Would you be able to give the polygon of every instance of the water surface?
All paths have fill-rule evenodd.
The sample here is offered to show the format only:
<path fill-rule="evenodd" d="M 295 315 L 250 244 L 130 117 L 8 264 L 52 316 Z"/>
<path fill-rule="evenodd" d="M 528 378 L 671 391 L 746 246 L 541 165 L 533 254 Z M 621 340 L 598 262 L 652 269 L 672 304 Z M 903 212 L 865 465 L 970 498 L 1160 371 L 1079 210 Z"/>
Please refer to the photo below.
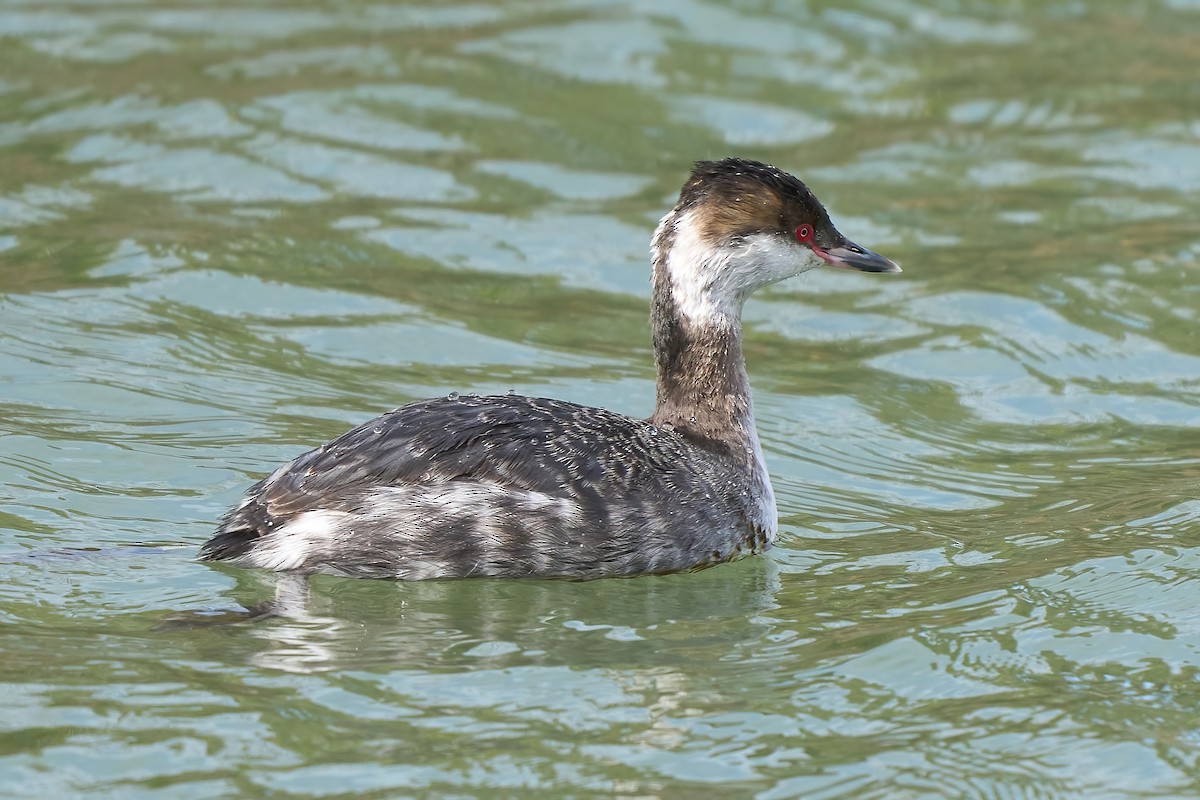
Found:
<path fill-rule="evenodd" d="M 663 797 L 1185 797 L 1200 794 L 1200 226 L 1200 5 L 1190 0 L 1113 4 L 879 0 L 801 4 L 673 0 L 661 3 L 4 3 L 0 9 L 0 795 L 130 797 L 504 795 Z M 768 290 L 747 306 L 747 357 L 783 531 L 771 554 L 696 574 L 586 583 L 486 581 L 403 585 L 318 577 L 310 586 L 194 561 L 196 549 L 245 487 L 282 461 L 384 409 L 448 391 L 541 393 L 645 416 L 654 398 L 647 325 L 647 239 L 694 159 L 736 154 L 770 161 L 807 179 L 847 235 L 904 263 L 902 276 L 815 273 Z M 279 595 L 294 616 L 250 624 L 163 628 L 163 619 L 249 608 Z"/>

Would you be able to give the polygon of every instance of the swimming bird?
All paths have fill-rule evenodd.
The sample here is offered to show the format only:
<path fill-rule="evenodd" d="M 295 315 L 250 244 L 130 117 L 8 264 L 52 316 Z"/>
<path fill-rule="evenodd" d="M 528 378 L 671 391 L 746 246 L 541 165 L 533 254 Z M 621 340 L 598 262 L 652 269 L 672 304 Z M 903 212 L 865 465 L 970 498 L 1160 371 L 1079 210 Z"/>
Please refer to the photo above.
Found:
<path fill-rule="evenodd" d="M 594 578 L 692 570 L 767 549 L 777 539 L 777 506 L 756 429 L 742 346 L 741 313 L 745 298 L 762 287 L 824 265 L 871 272 L 900 272 L 897 264 L 850 241 L 835 228 L 825 208 L 805 184 L 788 173 L 756 161 L 728 158 L 696 163 L 673 209 L 662 218 L 652 238 L 651 330 L 657 376 L 655 409 L 647 420 L 554 399 L 520 396 L 450 396 L 417 402 L 392 410 L 294 459 L 251 487 L 201 550 L 200 559 L 282 571 L 410 580 L 487 576 Z"/>

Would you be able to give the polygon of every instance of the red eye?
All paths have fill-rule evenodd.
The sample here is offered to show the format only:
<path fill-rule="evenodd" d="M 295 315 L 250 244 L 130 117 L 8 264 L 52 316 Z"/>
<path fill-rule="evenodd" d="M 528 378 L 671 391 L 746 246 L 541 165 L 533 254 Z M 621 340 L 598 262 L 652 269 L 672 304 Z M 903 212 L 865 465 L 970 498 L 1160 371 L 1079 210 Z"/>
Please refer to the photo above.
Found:
<path fill-rule="evenodd" d="M 795 236 L 798 241 L 802 243 L 808 243 L 812 241 L 814 232 L 812 226 L 807 224 L 802 224 L 795 230 Z"/>

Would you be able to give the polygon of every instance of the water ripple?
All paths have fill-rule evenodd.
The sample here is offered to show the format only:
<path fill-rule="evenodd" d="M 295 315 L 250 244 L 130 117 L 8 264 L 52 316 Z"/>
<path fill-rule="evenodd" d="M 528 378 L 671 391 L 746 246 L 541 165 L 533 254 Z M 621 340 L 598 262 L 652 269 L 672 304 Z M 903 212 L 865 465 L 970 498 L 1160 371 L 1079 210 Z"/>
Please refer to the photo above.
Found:
<path fill-rule="evenodd" d="M 0 84 L 0 624 L 1 794 L 214 796 L 387 794 L 828 797 L 1189 797 L 1200 787 L 1197 446 L 1197 163 L 1193 0 L 1108 8 L 1017 1 L 1000 6 L 881 0 L 822 6 L 681 0 L 577 3 L 209 4 L 205 7 L 11 3 L 0 10 L 5 72 Z M 745 349 L 783 530 L 769 554 L 693 574 L 590 583 L 489 581 L 408 585 L 320 578 L 309 582 L 194 562 L 195 547 L 246 486 L 289 457 L 382 410 L 425 395 L 517 389 L 648 415 L 655 393 L 646 320 L 648 236 L 693 159 L 735 154 L 771 161 L 809 180 L 845 234 L 904 263 L 899 277 L 824 271 L 777 287 L 747 304 Z"/>

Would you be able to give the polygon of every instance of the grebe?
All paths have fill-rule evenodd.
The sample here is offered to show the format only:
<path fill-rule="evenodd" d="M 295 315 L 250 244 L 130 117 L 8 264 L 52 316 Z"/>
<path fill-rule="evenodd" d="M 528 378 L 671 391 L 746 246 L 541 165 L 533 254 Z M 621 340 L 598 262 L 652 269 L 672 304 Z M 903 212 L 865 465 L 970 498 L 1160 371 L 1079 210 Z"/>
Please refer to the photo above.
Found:
<path fill-rule="evenodd" d="M 519 396 L 451 396 L 415 403 L 390 411 L 291 461 L 251 488 L 202 549 L 199 558 L 280 571 L 413 580 L 484 576 L 597 578 L 697 569 L 768 548 L 777 536 L 777 509 L 755 426 L 741 343 L 741 309 L 746 298 L 757 289 L 824 264 L 870 272 L 900 272 L 898 265 L 847 240 L 833 225 L 824 207 L 802 181 L 773 167 L 746 159 L 697 162 L 674 207 L 661 221 L 653 235 L 651 328 L 657 376 L 655 412 L 646 420 L 557 400 Z"/>

